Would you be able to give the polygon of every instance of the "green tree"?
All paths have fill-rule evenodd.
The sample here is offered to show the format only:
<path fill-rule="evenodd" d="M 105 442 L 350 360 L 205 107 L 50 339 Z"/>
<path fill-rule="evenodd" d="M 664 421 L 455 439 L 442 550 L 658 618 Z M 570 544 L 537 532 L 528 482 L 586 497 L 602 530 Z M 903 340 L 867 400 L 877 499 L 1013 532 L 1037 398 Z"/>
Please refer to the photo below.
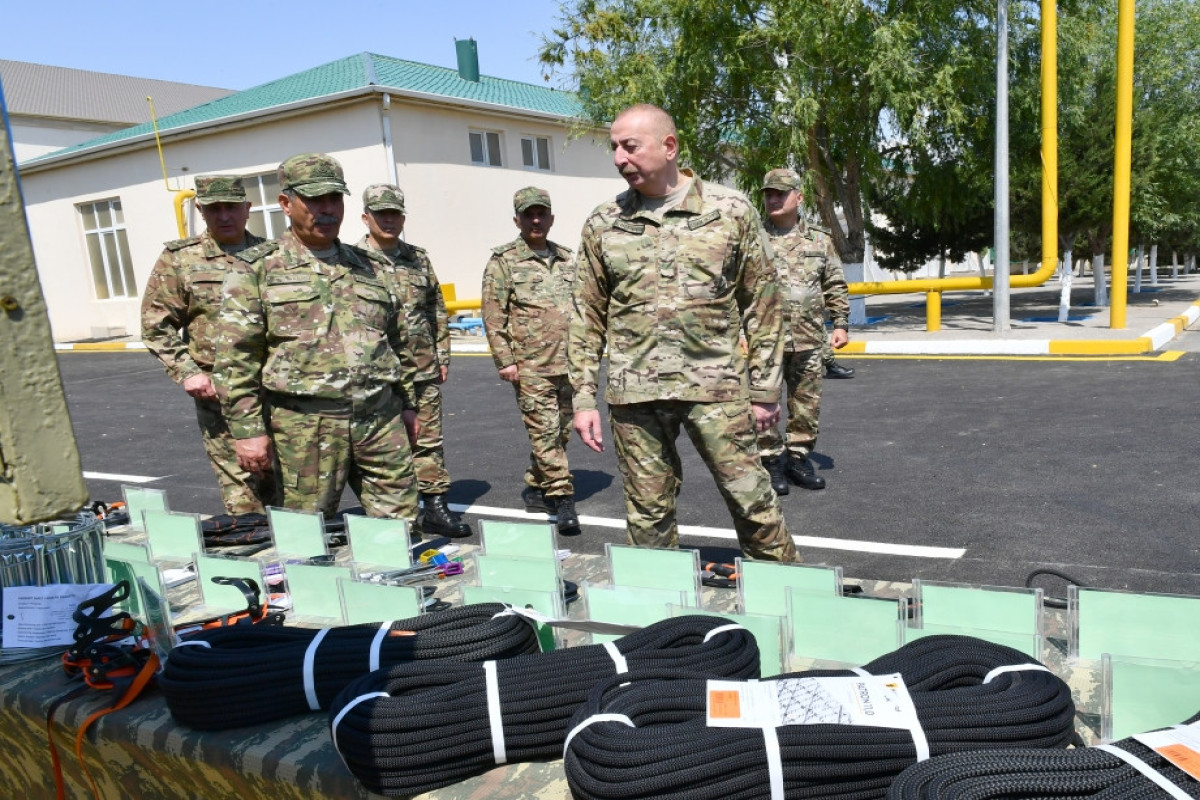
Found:
<path fill-rule="evenodd" d="M 891 181 L 895 166 L 884 157 L 885 145 L 898 140 L 920 150 L 927 134 L 942 136 L 976 120 L 991 72 L 992 3 L 975 0 L 673 0 L 565 0 L 557 28 L 544 39 L 540 57 L 549 70 L 567 70 L 578 83 L 588 124 L 606 123 L 624 106 L 637 102 L 657 103 L 672 113 L 681 131 L 684 159 L 702 173 L 735 182 L 744 189 L 754 189 L 767 169 L 790 164 L 805 172 L 809 198 L 819 211 L 844 262 L 862 262 L 865 240 L 864 185 Z"/>

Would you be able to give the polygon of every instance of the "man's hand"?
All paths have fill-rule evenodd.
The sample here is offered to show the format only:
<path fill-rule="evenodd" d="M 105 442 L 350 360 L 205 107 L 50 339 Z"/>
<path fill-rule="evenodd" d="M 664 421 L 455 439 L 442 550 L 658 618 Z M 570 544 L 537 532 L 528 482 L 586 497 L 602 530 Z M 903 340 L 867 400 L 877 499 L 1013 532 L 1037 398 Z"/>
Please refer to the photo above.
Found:
<path fill-rule="evenodd" d="M 585 445 L 597 452 L 604 452 L 604 447 L 600 416 L 597 409 L 576 411 L 574 415 L 573 422 L 574 428 Z"/>
<path fill-rule="evenodd" d="M 503 380 L 514 384 L 518 382 L 519 378 L 519 369 L 516 364 L 512 364 L 498 370 L 499 377 Z"/>
<path fill-rule="evenodd" d="M 217 395 L 210 376 L 205 373 L 199 373 L 184 380 L 182 384 L 183 389 L 191 396 L 197 399 L 217 401 Z"/>
<path fill-rule="evenodd" d="M 410 444 L 415 444 L 420 428 L 417 418 L 417 414 L 415 409 L 407 409 L 402 412 L 402 420 L 407 432 Z"/>
<path fill-rule="evenodd" d="M 448 377 L 449 368 L 449 364 L 439 365 L 439 383 L 445 383 Z"/>
<path fill-rule="evenodd" d="M 848 333 L 845 329 L 839 328 L 834 328 L 831 333 L 829 339 L 831 347 L 835 349 L 839 349 L 845 346 L 848 342 Z"/>
<path fill-rule="evenodd" d="M 273 470 L 274 457 L 270 437 L 265 435 L 255 437 L 235 440 L 235 448 L 239 465 L 250 473 L 257 475 L 262 475 Z"/>
<path fill-rule="evenodd" d="M 756 429 L 759 433 L 764 432 L 778 423 L 780 416 L 780 407 L 778 403 L 763 403 L 753 402 L 752 407 L 755 418 Z"/>

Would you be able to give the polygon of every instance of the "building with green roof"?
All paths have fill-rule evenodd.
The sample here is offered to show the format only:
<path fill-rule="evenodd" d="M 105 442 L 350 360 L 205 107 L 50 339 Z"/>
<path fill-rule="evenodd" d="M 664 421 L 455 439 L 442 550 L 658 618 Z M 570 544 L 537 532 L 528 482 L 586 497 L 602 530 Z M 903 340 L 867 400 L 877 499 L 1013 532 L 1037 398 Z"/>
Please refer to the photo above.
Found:
<path fill-rule="evenodd" d="M 322 151 L 341 161 L 351 190 L 340 238 L 354 243 L 362 234 L 360 193 L 369 183 L 396 182 L 406 194 L 405 239 L 428 250 L 442 284 L 454 284 L 459 298 L 478 298 L 482 272 L 491 248 L 515 238 L 511 200 L 514 190 L 534 184 L 551 192 L 557 223 L 550 236 L 573 249 L 585 216 L 595 205 L 626 188 L 613 168 L 604 131 L 578 132 L 579 101 L 573 93 L 479 74 L 474 40 L 458 41 L 459 70 L 362 52 L 158 118 L 159 154 L 154 123 L 136 124 L 26 161 L 20 168 L 32 239 L 56 342 L 139 336 L 140 291 L 165 241 L 180 237 L 176 200 L 189 235 L 201 231 L 204 223 L 184 199 L 196 175 L 233 173 L 245 176 L 252 204 L 250 229 L 269 238 L 282 232 L 285 221 L 276 201 L 275 166 L 297 152 Z"/>

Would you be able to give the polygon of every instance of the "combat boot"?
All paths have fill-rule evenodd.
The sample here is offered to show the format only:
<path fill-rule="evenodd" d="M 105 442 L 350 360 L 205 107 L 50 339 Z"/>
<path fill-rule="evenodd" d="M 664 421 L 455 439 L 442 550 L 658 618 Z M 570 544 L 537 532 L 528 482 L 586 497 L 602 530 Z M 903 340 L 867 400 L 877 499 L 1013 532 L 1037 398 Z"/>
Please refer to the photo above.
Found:
<path fill-rule="evenodd" d="M 790 490 L 790 486 L 785 471 L 783 459 L 779 457 L 764 457 L 761 462 L 769 474 L 771 486 L 775 493 L 780 496 L 787 495 Z"/>
<path fill-rule="evenodd" d="M 456 538 L 471 536 L 472 532 L 470 527 L 448 508 L 444 494 L 422 494 L 423 510 L 420 519 L 420 528 L 422 532 L 429 535 Z"/>
<path fill-rule="evenodd" d="M 579 521 L 574 504 L 573 496 L 568 495 L 556 497 L 546 497 L 547 503 L 554 503 L 557 529 L 561 532 L 579 528 Z"/>
<path fill-rule="evenodd" d="M 819 490 L 825 488 L 826 482 L 824 478 L 816 475 L 811 462 L 805 457 L 789 458 L 786 469 L 789 478 L 800 487 L 810 490 Z"/>
<path fill-rule="evenodd" d="M 521 498 L 527 513 L 545 513 L 549 514 L 554 513 L 553 505 L 545 496 L 542 489 L 527 486 L 521 493 Z"/>
<path fill-rule="evenodd" d="M 845 379 L 853 378 L 855 374 L 855 369 L 840 365 L 836 360 L 832 360 L 826 364 L 825 375 L 826 378 Z"/>

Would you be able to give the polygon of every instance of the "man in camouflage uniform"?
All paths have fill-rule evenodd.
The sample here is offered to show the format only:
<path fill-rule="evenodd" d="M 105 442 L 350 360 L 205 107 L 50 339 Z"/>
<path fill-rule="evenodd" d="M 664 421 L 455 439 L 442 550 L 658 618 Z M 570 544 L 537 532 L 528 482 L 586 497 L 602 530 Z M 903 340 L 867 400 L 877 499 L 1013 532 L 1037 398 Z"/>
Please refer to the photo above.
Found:
<path fill-rule="evenodd" d="M 567 338 L 574 274 L 571 250 L 546 239 L 554 220 L 549 193 L 536 187 L 527 187 L 514 194 L 514 221 L 521 234 L 516 240 L 495 248 L 484 270 L 481 296 L 482 314 L 489 345 L 500 378 L 513 384 L 531 449 L 522 498 L 527 511 L 554 514 L 559 531 L 577 531 L 579 522 L 574 506 L 572 479 L 566 454 L 573 419 L 572 392 L 567 375 Z"/>
<path fill-rule="evenodd" d="M 215 343 L 214 331 L 224 276 L 233 263 L 235 254 L 264 241 L 245 230 L 250 206 L 240 176 L 209 176 L 196 178 L 195 204 L 206 224 L 206 231 L 199 236 L 167 242 L 151 273 L 142 301 L 142 339 L 147 348 L 163 363 L 169 376 L 193 398 L 205 449 L 217 477 L 225 510 L 231 514 L 260 513 L 278 500 L 274 471 L 253 474 L 239 467 L 233 439 L 223 414 L 212 383 Z"/>
<path fill-rule="evenodd" d="M 759 434 L 759 449 L 777 494 L 788 494 L 789 479 L 806 490 L 824 489 L 825 479 L 816 475 L 808 458 L 817 438 L 822 379 L 827 369 L 823 357 L 827 339 L 831 349 L 842 348 L 848 340 L 849 297 L 841 263 L 827 231 L 800 218 L 799 209 L 802 200 L 800 176 L 788 168 L 768 171 L 762 187 L 768 220 L 765 225 L 774 253 L 779 286 L 783 292 L 785 313 L 784 379 L 787 389 L 788 417 L 785 442 L 774 425 Z M 825 320 L 827 311 L 833 322 L 833 331 L 826 335 Z"/>
<path fill-rule="evenodd" d="M 341 165 L 328 155 L 311 153 L 291 157 L 278 166 L 279 204 L 290 222 L 290 230 L 278 239 L 239 253 L 226 281 L 218 323 L 219 338 L 214 378 L 236 445 L 240 465 L 253 473 L 262 473 L 277 455 L 285 508 L 336 513 L 347 480 L 370 516 L 416 520 L 417 496 L 409 438 L 415 419 L 411 370 L 397 355 L 408 348 L 404 313 L 391 272 L 381 258 L 338 241 L 347 190 Z"/>
<path fill-rule="evenodd" d="M 442 396 L 440 385 L 447 380 L 450 362 L 450 336 L 447 311 L 439 282 L 425 250 L 400 239 L 406 221 L 403 191 L 391 184 L 373 184 L 364 191 L 362 220 L 369 232 L 356 245 L 380 256 L 391 268 L 405 308 L 409 350 L 400 357 L 410 359 L 414 368 L 415 398 L 418 432 L 412 446 L 413 459 L 422 509 L 420 528 L 426 534 L 460 537 L 471 535 L 471 529 L 447 507 L 446 498 L 451 482 L 444 460 Z"/>
<path fill-rule="evenodd" d="M 701 180 L 677 166 L 678 140 L 671 116 L 656 106 L 638 105 L 619 113 L 609 130 L 614 163 L 631 188 L 593 210 L 583 229 L 568 350 L 569 373 L 575 394 L 574 427 L 588 448 L 604 450 L 597 401 L 598 364 L 607 342 L 609 359 L 606 401 L 624 485 L 628 540 L 639 546 L 678 547 L 676 497 L 681 485 L 681 465 L 675 442 L 682 426 L 710 469 L 731 514 L 743 552 L 751 558 L 798 561 L 768 474 L 758 458 L 756 431 L 778 422 L 782 344 L 781 310 L 769 254 L 758 214 L 742 194 Z M 739 338 L 743 331 L 748 345 L 744 354 Z"/>

